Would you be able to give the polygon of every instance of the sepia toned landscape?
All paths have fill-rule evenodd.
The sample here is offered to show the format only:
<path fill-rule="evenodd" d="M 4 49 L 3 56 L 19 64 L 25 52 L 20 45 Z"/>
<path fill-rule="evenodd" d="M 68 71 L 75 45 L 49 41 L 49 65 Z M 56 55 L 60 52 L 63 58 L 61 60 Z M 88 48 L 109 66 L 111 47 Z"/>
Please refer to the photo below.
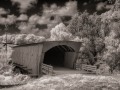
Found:
<path fill-rule="evenodd" d="M 84 0 L 86 1 L 72 0 L 50 1 L 46 0 L 44 1 L 36 0 L 7 0 L 3 1 L 1 0 L 0 3 L 0 90 L 120 90 L 120 0 Z"/>

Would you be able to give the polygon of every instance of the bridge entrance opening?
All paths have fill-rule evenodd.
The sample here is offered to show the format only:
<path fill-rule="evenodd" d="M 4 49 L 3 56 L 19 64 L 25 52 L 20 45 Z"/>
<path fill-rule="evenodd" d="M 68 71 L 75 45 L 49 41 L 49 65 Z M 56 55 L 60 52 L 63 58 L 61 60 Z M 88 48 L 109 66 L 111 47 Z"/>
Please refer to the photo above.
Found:
<path fill-rule="evenodd" d="M 73 48 L 70 47 L 66 45 L 58 45 L 60 46 L 56 46 L 48 50 L 45 54 L 43 63 L 46 64 L 53 66 L 54 68 L 57 67 L 62 67 L 71 68 L 72 70 L 73 67 L 76 55 L 76 53 Z"/>

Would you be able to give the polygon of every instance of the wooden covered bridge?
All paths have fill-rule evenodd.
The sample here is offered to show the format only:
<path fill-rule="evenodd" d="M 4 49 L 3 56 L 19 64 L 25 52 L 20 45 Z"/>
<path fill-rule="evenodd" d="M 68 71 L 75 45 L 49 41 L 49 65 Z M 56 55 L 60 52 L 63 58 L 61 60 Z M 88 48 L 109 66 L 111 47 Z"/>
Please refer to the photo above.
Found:
<path fill-rule="evenodd" d="M 75 65 L 78 55 L 79 49 L 81 45 L 81 42 L 67 41 L 47 41 L 45 42 L 34 44 L 20 45 L 12 47 L 14 48 L 14 51 L 12 55 L 13 63 L 19 67 L 23 68 L 24 69 L 29 71 L 32 75 L 36 76 L 40 76 L 42 72 L 42 67 L 47 67 L 44 65 L 52 66 L 53 68 L 56 67 L 64 67 L 72 69 L 74 68 L 74 63 Z M 48 69 L 50 69 L 49 67 Z"/>

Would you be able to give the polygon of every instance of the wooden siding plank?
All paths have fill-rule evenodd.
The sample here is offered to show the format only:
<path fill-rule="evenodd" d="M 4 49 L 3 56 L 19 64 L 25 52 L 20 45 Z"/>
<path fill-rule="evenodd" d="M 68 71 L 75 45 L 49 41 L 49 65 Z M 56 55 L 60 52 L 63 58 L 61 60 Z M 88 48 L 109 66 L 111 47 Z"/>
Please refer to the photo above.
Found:
<path fill-rule="evenodd" d="M 36 49 L 37 53 L 36 54 L 35 60 L 36 58 L 36 67 L 34 68 L 36 68 L 35 72 L 38 74 L 39 74 L 38 70 L 39 62 L 41 57 L 42 49 L 42 45 L 38 45 Z"/>
<path fill-rule="evenodd" d="M 16 48 L 16 50 L 15 55 L 16 53 L 15 58 L 16 63 L 19 63 L 20 58 L 19 60 L 20 57 L 18 55 L 18 49 L 20 48 Z M 18 58 L 18 59 L 17 60 L 17 58 Z"/>
<path fill-rule="evenodd" d="M 27 56 L 26 52 L 26 48 L 24 46 L 23 48 L 23 53 L 22 51 L 23 55 L 22 60 L 22 64 L 27 67 L 26 62 L 27 64 L 26 59 L 25 57 Z"/>
<path fill-rule="evenodd" d="M 28 57 L 26 57 L 27 61 L 27 67 L 31 68 L 32 67 L 31 58 L 32 58 L 31 54 L 33 49 L 32 50 L 32 46 L 28 46 L 27 53 L 28 53 Z"/>
<path fill-rule="evenodd" d="M 42 61 L 42 54 L 43 48 L 43 44 L 39 44 L 41 45 L 38 45 L 37 51 L 38 50 L 36 61 L 37 59 L 36 66 L 37 70 L 36 68 L 37 71 L 36 71 L 38 75 L 40 71 L 39 72 L 40 65 Z"/>
<path fill-rule="evenodd" d="M 30 60 L 31 64 L 31 66 L 33 69 L 33 73 L 36 72 L 36 63 L 37 51 L 37 46 L 32 46 L 31 56 Z"/>
<path fill-rule="evenodd" d="M 23 47 L 22 50 L 22 59 L 21 64 L 26 63 L 24 62 L 25 50 L 24 52 L 25 47 Z"/>
<path fill-rule="evenodd" d="M 20 54 L 19 52 L 20 61 L 19 59 L 19 64 L 23 64 L 21 63 L 22 59 L 22 48 L 20 46 L 19 50 Z"/>
<path fill-rule="evenodd" d="M 32 47 L 33 46 L 29 46 L 26 48 L 27 54 L 26 58 L 27 66 L 27 67 L 31 68 L 32 67 L 31 64 L 32 66 L 31 59 Z"/>

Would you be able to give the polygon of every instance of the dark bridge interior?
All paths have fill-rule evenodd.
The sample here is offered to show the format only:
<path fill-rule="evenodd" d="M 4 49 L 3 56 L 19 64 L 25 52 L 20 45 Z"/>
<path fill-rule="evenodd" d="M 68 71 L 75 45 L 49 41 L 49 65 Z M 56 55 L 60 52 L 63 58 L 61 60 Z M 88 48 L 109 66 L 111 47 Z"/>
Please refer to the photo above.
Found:
<path fill-rule="evenodd" d="M 54 66 L 61 67 L 65 67 L 65 63 L 64 65 L 66 55 L 64 54 L 67 52 L 74 52 L 74 48 L 73 50 L 71 47 L 64 45 L 58 45 L 60 46 L 56 46 L 47 51 L 45 54 L 43 63 Z"/>

